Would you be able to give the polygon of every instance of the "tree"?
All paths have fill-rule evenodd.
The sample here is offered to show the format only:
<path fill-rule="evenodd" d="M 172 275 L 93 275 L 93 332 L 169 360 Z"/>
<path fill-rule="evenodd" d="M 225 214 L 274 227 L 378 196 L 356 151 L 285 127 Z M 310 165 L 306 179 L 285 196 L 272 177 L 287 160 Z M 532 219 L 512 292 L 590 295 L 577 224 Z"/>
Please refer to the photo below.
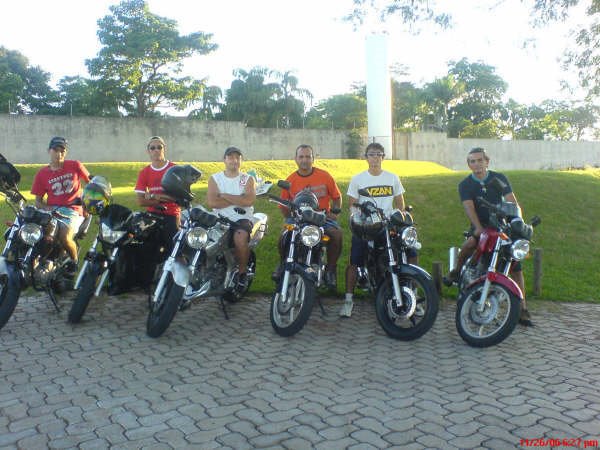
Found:
<path fill-rule="evenodd" d="M 367 107 L 365 98 L 352 93 L 347 94 L 335 95 L 325 100 L 310 110 L 307 116 L 308 128 L 323 128 L 346 129 L 364 128 L 367 124 Z"/>
<path fill-rule="evenodd" d="M 290 70 L 283 72 L 273 71 L 272 73 L 279 82 L 280 90 L 280 96 L 275 107 L 279 116 L 278 121 L 279 126 L 286 128 L 291 128 L 293 124 L 299 124 L 303 120 L 305 104 L 303 98 L 312 101 L 313 96 L 311 92 L 305 89 L 299 87 L 299 80 Z"/>
<path fill-rule="evenodd" d="M 420 22 L 431 21 L 443 27 L 449 26 L 451 18 L 449 14 L 441 12 L 435 9 L 435 1 L 429 0 L 387 0 L 383 1 L 371 0 L 353 0 L 353 9 L 349 14 L 344 17 L 344 20 L 354 23 L 355 26 L 362 25 L 369 15 L 375 15 L 377 20 L 384 20 L 389 16 L 399 16 L 404 23 L 414 26 Z"/>
<path fill-rule="evenodd" d="M 462 95 L 448 111 L 449 119 L 449 137 L 457 137 L 461 132 L 460 124 L 464 124 L 465 120 L 475 125 L 487 119 L 499 120 L 502 114 L 501 101 L 507 89 L 507 83 L 495 73 L 495 68 L 480 61 L 473 63 L 464 58 L 458 61 L 450 61 L 448 74 L 454 77 L 457 83 L 461 84 Z"/>
<path fill-rule="evenodd" d="M 56 104 L 59 100 L 58 93 L 49 86 L 50 74 L 44 71 L 38 66 L 30 66 L 27 58 L 19 52 L 0 46 L 0 109 L 4 112 L 9 111 L 20 113 L 30 113 L 51 114 L 56 112 Z"/>
<path fill-rule="evenodd" d="M 123 109 L 129 114 L 141 117 L 153 115 L 159 106 L 169 106 L 181 111 L 202 99 L 205 81 L 187 77 L 175 78 L 183 69 L 183 60 L 195 54 L 204 55 L 216 49 L 217 45 L 211 42 L 212 35 L 201 32 L 197 32 L 186 35 L 179 35 L 176 21 L 152 14 L 144 0 L 123 0 L 120 4 L 109 7 L 111 13 L 98 21 L 98 36 L 102 47 L 94 59 L 85 61 L 92 78 L 102 79 L 104 92 L 114 97 L 119 107 Z"/>
<path fill-rule="evenodd" d="M 423 89 L 423 96 L 426 104 L 433 117 L 433 124 L 441 131 L 447 131 L 448 127 L 449 113 L 450 109 L 456 106 L 458 102 L 464 96 L 466 88 L 464 81 L 458 81 L 453 74 L 449 73 L 446 77 L 436 79 L 432 82 L 426 84 Z"/>
<path fill-rule="evenodd" d="M 65 77 L 59 81 L 58 87 L 60 92 L 61 100 L 61 104 L 58 114 L 81 116 L 109 116 L 116 117 L 121 115 L 118 109 L 118 105 L 112 96 L 104 95 L 104 92 L 102 80 L 93 80 L 78 76 L 72 77 Z"/>
<path fill-rule="evenodd" d="M 280 88 L 277 83 L 268 82 L 267 79 L 273 71 L 263 67 L 255 67 L 250 70 L 236 69 L 234 73 L 235 78 L 226 92 L 225 101 L 221 113 L 216 118 L 231 121 L 240 121 L 251 127 L 272 127 L 276 124 L 275 105 Z"/>
<path fill-rule="evenodd" d="M 222 90 L 217 86 L 209 86 L 204 89 L 200 107 L 190 112 L 188 117 L 193 118 L 198 118 L 204 120 L 212 120 L 216 118 L 222 106 L 220 101 L 223 96 Z"/>

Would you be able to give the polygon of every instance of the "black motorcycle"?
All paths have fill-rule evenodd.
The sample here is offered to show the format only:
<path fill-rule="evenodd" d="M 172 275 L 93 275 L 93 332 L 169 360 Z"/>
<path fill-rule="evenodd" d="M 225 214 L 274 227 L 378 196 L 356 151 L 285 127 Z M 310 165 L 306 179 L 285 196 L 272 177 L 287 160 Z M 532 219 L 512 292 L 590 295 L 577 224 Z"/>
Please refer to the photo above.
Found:
<path fill-rule="evenodd" d="M 318 210 L 318 199 L 308 188 L 297 193 L 292 201 L 288 201 L 276 196 L 270 195 L 270 200 L 289 209 L 290 213 L 290 223 L 286 223 L 282 237 L 285 259 L 277 284 L 276 290 L 271 300 L 270 319 L 273 328 L 280 336 L 291 336 L 299 332 L 309 319 L 317 294 L 317 289 L 322 286 L 325 270 L 325 252 L 329 237 L 325 233 L 323 228 L 327 219 L 326 212 Z M 282 189 L 290 190 L 290 182 L 280 180 L 277 185 Z M 340 210 L 331 210 L 336 214 Z"/>
<path fill-rule="evenodd" d="M 58 241 L 59 228 L 67 226 L 59 220 L 60 215 L 58 211 L 48 211 L 26 204 L 26 200 L 19 190 L 14 180 L 8 181 L 4 177 L 0 182 L 0 191 L 5 197 L 7 203 L 15 213 L 16 217 L 5 232 L 6 244 L 0 257 L 0 329 L 6 324 L 14 311 L 22 291 L 31 285 L 35 290 L 46 292 L 57 311 L 60 310 L 56 295 L 71 289 L 73 285 L 73 276 L 69 272 L 67 265 L 70 259 L 65 250 Z M 92 217 L 88 216 L 83 222 L 74 238 L 76 245 L 85 236 Z M 0 165 L 10 164 L 0 154 Z"/>
<path fill-rule="evenodd" d="M 417 265 L 409 264 L 407 250 L 420 248 L 417 232 L 410 211 L 395 210 L 389 217 L 370 200 L 352 205 L 360 209 L 360 214 L 353 215 L 351 219 L 351 229 L 354 235 L 369 242 L 365 266 L 358 268 L 358 285 L 376 294 L 375 306 L 377 319 L 384 331 L 392 338 L 407 341 L 417 339 L 427 332 L 433 325 L 437 316 L 439 305 L 439 297 L 432 278 L 426 271 Z M 370 198 L 369 191 L 360 188 L 359 195 Z"/>
<path fill-rule="evenodd" d="M 116 204 L 110 204 L 100 213 L 98 233 L 86 255 L 74 287 L 78 290 L 67 319 L 71 324 L 80 322 L 92 298 L 100 295 L 101 290 L 108 279 L 108 294 L 113 295 L 124 292 L 136 286 L 146 287 L 150 285 L 154 271 L 154 265 L 151 261 L 147 261 L 149 255 L 148 248 L 158 241 L 158 234 L 162 220 L 161 216 L 146 212 L 135 212 L 124 206 Z"/>

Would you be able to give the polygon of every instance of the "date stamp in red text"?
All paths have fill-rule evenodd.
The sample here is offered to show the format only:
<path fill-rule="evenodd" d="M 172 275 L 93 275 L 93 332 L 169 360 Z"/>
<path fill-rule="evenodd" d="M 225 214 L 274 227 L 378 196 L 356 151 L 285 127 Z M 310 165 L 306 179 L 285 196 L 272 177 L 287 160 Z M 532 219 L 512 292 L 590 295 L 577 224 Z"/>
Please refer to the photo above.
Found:
<path fill-rule="evenodd" d="M 532 439 L 520 439 L 520 446 L 525 447 L 562 447 L 585 448 L 598 448 L 599 444 L 597 439 L 569 438 L 536 438 Z"/>

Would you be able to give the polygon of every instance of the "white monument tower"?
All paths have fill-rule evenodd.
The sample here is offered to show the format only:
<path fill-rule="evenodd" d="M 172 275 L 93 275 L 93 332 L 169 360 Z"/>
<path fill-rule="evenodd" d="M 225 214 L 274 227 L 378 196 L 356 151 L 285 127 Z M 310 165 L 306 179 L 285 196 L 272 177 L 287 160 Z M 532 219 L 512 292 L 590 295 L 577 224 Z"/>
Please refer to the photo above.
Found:
<path fill-rule="evenodd" d="M 393 155 L 392 136 L 392 117 L 391 82 L 388 65 L 387 44 L 388 38 L 387 34 L 378 33 L 366 35 L 366 66 L 367 74 L 366 81 L 368 124 L 368 141 L 382 144 L 386 152 L 386 158 L 391 159 Z"/>

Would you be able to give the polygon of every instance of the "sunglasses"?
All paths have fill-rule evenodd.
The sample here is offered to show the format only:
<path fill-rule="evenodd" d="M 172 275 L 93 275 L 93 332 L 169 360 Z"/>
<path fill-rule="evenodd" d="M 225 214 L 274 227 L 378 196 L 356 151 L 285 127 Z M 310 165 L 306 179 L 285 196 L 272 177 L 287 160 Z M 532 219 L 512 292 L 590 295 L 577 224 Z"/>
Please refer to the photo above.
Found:
<path fill-rule="evenodd" d="M 374 157 L 372 158 L 380 157 L 384 157 L 384 153 L 367 153 L 367 157 Z"/>
<path fill-rule="evenodd" d="M 163 148 L 163 146 L 162 145 L 159 145 L 155 146 L 151 146 L 150 145 L 149 150 L 162 150 Z"/>

